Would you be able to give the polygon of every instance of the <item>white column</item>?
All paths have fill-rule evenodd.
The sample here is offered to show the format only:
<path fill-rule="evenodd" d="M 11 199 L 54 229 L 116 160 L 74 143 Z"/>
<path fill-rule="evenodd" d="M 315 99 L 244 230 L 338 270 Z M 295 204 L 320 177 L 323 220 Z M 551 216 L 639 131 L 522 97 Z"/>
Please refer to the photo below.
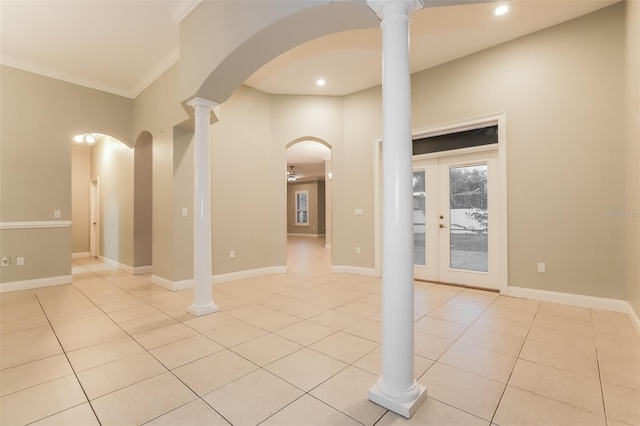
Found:
<path fill-rule="evenodd" d="M 218 307 L 214 303 L 212 295 L 212 251 L 211 218 L 210 128 L 210 113 L 217 106 L 216 102 L 201 98 L 194 98 L 187 104 L 195 109 L 194 162 L 194 246 L 193 254 L 194 262 L 194 303 L 188 307 L 188 312 L 198 316 L 218 311 Z"/>
<path fill-rule="evenodd" d="M 369 391 L 370 400 L 400 415 L 409 418 L 426 398 L 426 389 L 418 384 L 413 376 L 414 336 L 413 232 L 412 205 L 412 148 L 411 125 L 411 99 L 409 57 L 409 14 L 423 5 L 415 0 L 369 0 L 368 5 L 380 16 L 383 35 L 383 139 L 382 146 L 383 180 L 382 315 L 382 373 L 377 382 Z"/>

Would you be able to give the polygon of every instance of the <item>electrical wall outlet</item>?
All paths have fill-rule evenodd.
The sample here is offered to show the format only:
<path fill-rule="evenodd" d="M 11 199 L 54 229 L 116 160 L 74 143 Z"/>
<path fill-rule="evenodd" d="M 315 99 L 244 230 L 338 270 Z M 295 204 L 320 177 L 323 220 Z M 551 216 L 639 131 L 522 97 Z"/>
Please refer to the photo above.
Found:
<path fill-rule="evenodd" d="M 360 247 L 356 247 L 355 252 L 357 253 L 355 254 L 360 254 L 361 252 L 361 251 Z"/>
<path fill-rule="evenodd" d="M 25 262 L 25 261 L 24 257 L 17 257 L 16 261 L 16 265 L 19 266 L 24 266 Z"/>
<path fill-rule="evenodd" d="M 10 265 L 10 260 L 8 256 L 2 256 L 1 261 L 1 265 L 2 267 L 6 267 Z"/>
<path fill-rule="evenodd" d="M 230 251 L 229 255 L 230 259 L 234 259 L 235 257 L 235 252 L 234 250 L 230 250 Z"/>
<path fill-rule="evenodd" d="M 61 218 L 61 211 L 59 210 L 54 210 L 54 218 Z"/>
<path fill-rule="evenodd" d="M 538 273 L 545 273 L 546 271 L 546 267 L 545 263 L 538 263 L 537 270 Z"/>
<path fill-rule="evenodd" d="M 181 211 L 182 218 L 183 217 L 187 217 L 188 215 L 188 209 L 185 207 L 183 207 Z"/>

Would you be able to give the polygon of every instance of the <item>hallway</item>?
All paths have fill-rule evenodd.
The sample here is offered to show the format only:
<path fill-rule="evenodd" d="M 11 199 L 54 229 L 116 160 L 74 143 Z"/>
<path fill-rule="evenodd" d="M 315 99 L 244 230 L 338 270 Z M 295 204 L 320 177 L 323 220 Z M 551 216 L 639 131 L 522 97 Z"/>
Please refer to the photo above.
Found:
<path fill-rule="evenodd" d="M 410 422 L 368 401 L 367 392 L 380 375 L 380 278 L 330 272 L 330 250 L 324 248 L 324 239 L 292 237 L 288 240 L 288 274 L 266 276 L 213 285 L 214 299 L 222 311 L 199 318 L 186 313 L 193 290 L 171 292 L 150 283 L 150 275 L 132 276 L 90 258 L 73 260 L 74 284 L 1 294 L 0 423 L 4 425 L 39 424 L 125 425 L 138 424 L 191 425 L 390 425 L 394 424 L 435 425 L 640 425 L 640 342 L 626 315 L 500 296 L 496 293 L 415 282 L 415 376 L 427 389 L 429 397 Z"/>

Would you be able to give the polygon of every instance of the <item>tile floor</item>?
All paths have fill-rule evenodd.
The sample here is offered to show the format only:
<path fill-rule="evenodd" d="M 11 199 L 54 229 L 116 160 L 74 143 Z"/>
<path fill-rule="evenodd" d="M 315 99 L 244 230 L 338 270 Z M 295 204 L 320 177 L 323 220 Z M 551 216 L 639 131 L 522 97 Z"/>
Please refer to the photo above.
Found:
<path fill-rule="evenodd" d="M 409 422 L 367 400 L 367 391 L 380 373 L 380 280 L 371 277 L 329 273 L 329 259 L 322 240 L 294 238 L 289 243 L 289 273 L 214 285 L 214 298 L 222 312 L 197 318 L 185 312 L 193 294 L 189 291 L 170 292 L 150 283 L 150 275 L 132 276 L 92 259 L 77 259 L 73 265 L 74 284 L 1 294 L 0 417 L 1 425 L 135 425 L 396 425 L 640 425 L 640 343 L 628 318 L 621 314 L 499 296 L 495 293 L 415 282 L 415 377 L 428 388 L 428 399 Z"/>

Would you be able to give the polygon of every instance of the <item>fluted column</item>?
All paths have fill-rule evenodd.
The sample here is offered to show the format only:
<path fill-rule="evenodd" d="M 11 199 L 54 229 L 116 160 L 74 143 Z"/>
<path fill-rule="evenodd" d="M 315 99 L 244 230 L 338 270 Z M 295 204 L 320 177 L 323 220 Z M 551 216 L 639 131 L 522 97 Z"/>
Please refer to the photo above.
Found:
<path fill-rule="evenodd" d="M 418 384 L 413 375 L 414 337 L 414 315 L 412 186 L 411 94 L 409 60 L 409 14 L 423 5 L 415 0 L 369 0 L 368 4 L 380 17 L 383 36 L 383 79 L 382 83 L 383 127 L 382 155 L 383 175 L 382 320 L 382 373 L 377 382 L 369 391 L 370 400 L 396 413 L 409 418 L 426 398 L 426 389 Z"/>
<path fill-rule="evenodd" d="M 195 109 L 194 160 L 194 248 L 193 252 L 194 266 L 194 303 L 188 307 L 188 312 L 198 316 L 218 311 L 218 307 L 214 303 L 212 295 L 212 246 L 211 223 L 211 189 L 210 136 L 210 113 L 217 106 L 216 102 L 201 98 L 194 98 L 187 104 Z"/>

